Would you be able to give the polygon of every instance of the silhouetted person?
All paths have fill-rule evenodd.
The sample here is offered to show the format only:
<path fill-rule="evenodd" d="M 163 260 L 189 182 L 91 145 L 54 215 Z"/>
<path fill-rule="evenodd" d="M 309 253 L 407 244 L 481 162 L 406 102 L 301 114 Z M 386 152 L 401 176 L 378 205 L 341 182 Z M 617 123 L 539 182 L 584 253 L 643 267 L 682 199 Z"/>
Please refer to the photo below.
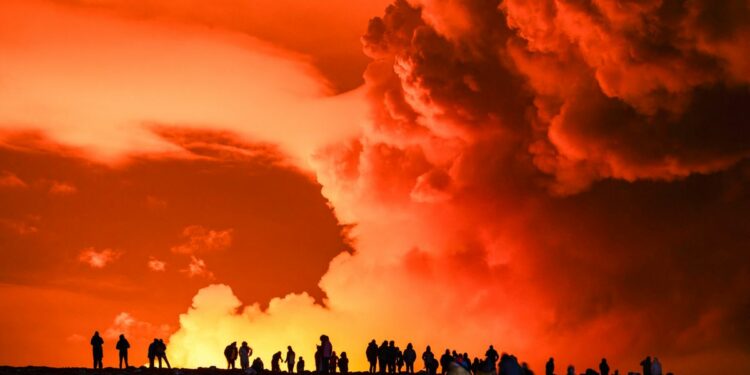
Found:
<path fill-rule="evenodd" d="M 652 375 L 651 372 L 652 363 L 651 358 L 650 356 L 647 356 L 640 364 L 642 368 L 642 374 L 645 375 Z"/>
<path fill-rule="evenodd" d="M 500 369 L 499 373 L 502 375 L 521 375 L 522 371 L 521 367 L 516 357 L 512 355 L 505 354 L 504 352 L 501 356 L 499 364 Z"/>
<path fill-rule="evenodd" d="M 387 370 L 389 374 L 394 374 L 396 366 L 396 350 L 394 341 L 390 341 L 386 351 L 386 358 Z"/>
<path fill-rule="evenodd" d="M 297 364 L 297 373 L 302 374 L 305 370 L 305 363 L 304 358 L 300 356 L 298 361 Z"/>
<path fill-rule="evenodd" d="M 437 368 L 437 361 L 435 360 L 434 353 L 433 354 L 430 347 L 428 344 L 425 351 L 421 357 L 423 360 L 425 368 L 427 371 L 428 375 L 435 375 Z"/>
<path fill-rule="evenodd" d="M 338 366 L 341 373 L 342 374 L 348 374 L 349 368 L 348 369 L 349 364 L 349 360 L 347 356 L 346 352 L 342 352 L 340 357 L 338 361 Z"/>
<path fill-rule="evenodd" d="M 395 354 L 396 366 L 398 373 L 402 373 L 402 368 L 404 365 L 404 361 L 403 354 L 400 348 L 399 347 L 395 347 Z"/>
<path fill-rule="evenodd" d="M 552 357 L 550 357 L 545 366 L 545 375 L 554 375 L 554 371 L 555 367 L 554 362 L 554 358 Z"/>
<path fill-rule="evenodd" d="M 319 373 L 321 371 L 322 365 L 321 367 L 322 355 L 322 348 L 320 345 L 316 345 L 316 351 L 314 355 L 315 363 L 315 371 Z"/>
<path fill-rule="evenodd" d="M 103 369 L 103 347 L 104 341 L 100 336 L 98 331 L 95 332 L 90 341 L 92 347 L 93 361 L 94 369 Z"/>
<path fill-rule="evenodd" d="M 156 355 L 159 361 L 159 368 L 162 368 L 162 362 L 163 360 L 166 364 L 167 368 L 171 369 L 171 366 L 167 358 L 166 353 L 167 346 L 166 345 L 162 339 L 158 339 L 158 341 Z"/>
<path fill-rule="evenodd" d="M 575 369 L 573 365 L 569 365 L 567 369 L 567 375 L 576 375 L 575 373 Z"/>
<path fill-rule="evenodd" d="M 656 356 L 653 360 L 651 367 L 651 375 L 662 375 L 662 367 L 660 362 Z"/>
<path fill-rule="evenodd" d="M 403 353 L 403 357 L 406 367 L 406 373 L 410 374 L 414 374 L 414 363 L 417 357 L 416 352 L 413 348 L 413 344 L 409 343 Z"/>
<path fill-rule="evenodd" d="M 249 359 L 253 352 L 253 348 L 249 347 L 246 341 L 243 341 L 238 351 L 239 356 L 242 370 L 245 370 L 249 368 L 250 364 Z"/>
<path fill-rule="evenodd" d="M 366 356 L 369 366 L 368 372 L 373 373 L 377 372 L 378 352 L 378 346 L 374 338 L 368 345 L 366 351 Z"/>
<path fill-rule="evenodd" d="M 238 356 L 238 352 L 237 343 L 233 342 L 227 346 L 224 351 L 224 355 L 227 361 L 227 369 L 235 369 L 235 363 Z"/>
<path fill-rule="evenodd" d="M 321 345 L 321 373 L 329 373 L 330 361 L 331 357 L 333 353 L 332 343 L 327 335 L 320 335 Z"/>
<path fill-rule="evenodd" d="M 481 366 L 481 362 L 480 361 L 476 356 L 472 362 L 471 368 L 471 372 L 474 374 L 477 374 L 480 370 Z"/>
<path fill-rule="evenodd" d="M 130 345 L 123 334 L 121 334 L 117 343 L 116 344 L 116 348 L 119 353 L 119 369 L 123 369 L 123 360 L 125 364 L 125 368 L 129 368 L 128 359 L 128 350 L 130 347 Z"/>
<path fill-rule="evenodd" d="M 272 368 L 270 369 L 274 372 L 280 372 L 280 363 L 282 360 L 282 353 L 283 352 L 279 351 L 272 356 L 271 363 Z"/>
<path fill-rule="evenodd" d="M 471 361 L 470 361 L 468 353 L 463 353 L 462 357 L 461 355 L 462 364 L 461 362 L 462 365 L 467 371 L 471 371 Z"/>
<path fill-rule="evenodd" d="M 388 360 L 388 341 L 384 341 L 378 349 L 378 354 L 379 372 L 382 374 L 386 372 Z"/>
<path fill-rule="evenodd" d="M 488 349 L 485 354 L 486 358 L 486 362 L 487 361 L 492 365 L 492 369 L 494 372 L 496 364 L 499 358 L 499 353 L 495 350 L 493 345 L 490 345 Z"/>
<path fill-rule="evenodd" d="M 444 354 L 442 355 L 440 359 L 441 371 L 442 374 L 447 374 L 449 369 L 450 364 L 453 362 L 455 357 L 452 355 L 449 349 L 446 349 Z"/>
<path fill-rule="evenodd" d="M 333 351 L 331 356 L 329 360 L 329 369 L 330 373 L 337 373 L 338 356 L 337 356 L 335 351 Z"/>
<path fill-rule="evenodd" d="M 296 353 L 293 351 L 291 346 L 288 346 L 288 350 L 286 354 L 286 357 L 284 361 L 287 365 L 288 371 L 289 373 L 293 373 L 296 356 Z"/>
<path fill-rule="evenodd" d="M 256 357 L 253 362 L 251 366 L 252 369 L 258 374 L 260 374 L 263 370 L 264 372 L 264 364 L 261 358 L 260 357 Z"/>
<path fill-rule="evenodd" d="M 602 359 L 599 365 L 600 374 L 603 375 L 609 375 L 610 368 L 607 362 L 606 358 L 602 358 Z"/>
<path fill-rule="evenodd" d="M 159 343 L 158 339 L 155 338 L 153 342 L 148 346 L 148 354 L 147 354 L 149 361 L 149 368 L 154 368 L 154 362 L 157 356 L 158 349 Z"/>

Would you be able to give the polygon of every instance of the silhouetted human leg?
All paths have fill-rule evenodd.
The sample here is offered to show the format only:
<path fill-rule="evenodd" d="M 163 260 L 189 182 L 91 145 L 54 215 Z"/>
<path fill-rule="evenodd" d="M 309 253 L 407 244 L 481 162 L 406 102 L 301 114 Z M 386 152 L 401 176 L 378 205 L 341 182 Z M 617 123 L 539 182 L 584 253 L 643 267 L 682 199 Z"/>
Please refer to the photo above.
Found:
<path fill-rule="evenodd" d="M 160 370 L 162 367 L 162 357 L 160 356 L 158 356 L 158 361 Z"/>

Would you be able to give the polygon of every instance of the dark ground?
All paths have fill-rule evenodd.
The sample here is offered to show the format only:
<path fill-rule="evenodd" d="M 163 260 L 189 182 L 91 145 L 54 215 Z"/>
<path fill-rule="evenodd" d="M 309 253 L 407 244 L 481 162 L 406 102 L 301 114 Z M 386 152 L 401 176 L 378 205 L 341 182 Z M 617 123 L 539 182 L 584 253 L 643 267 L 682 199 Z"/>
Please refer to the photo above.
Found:
<path fill-rule="evenodd" d="M 238 369 L 229 371 L 225 369 L 219 368 L 179 369 L 149 369 L 144 367 L 136 368 L 132 367 L 126 370 L 121 370 L 117 368 L 106 368 L 99 370 L 94 370 L 90 368 L 63 368 L 41 367 L 18 367 L 0 366 L 0 375 L 125 375 L 134 375 L 138 374 L 149 375 L 244 375 L 243 371 Z M 289 375 L 285 372 L 277 373 L 265 370 L 260 375 L 279 375 L 284 374 Z M 349 375 L 365 375 L 365 372 L 350 372 Z M 305 371 L 305 374 L 311 375 L 313 372 Z"/>

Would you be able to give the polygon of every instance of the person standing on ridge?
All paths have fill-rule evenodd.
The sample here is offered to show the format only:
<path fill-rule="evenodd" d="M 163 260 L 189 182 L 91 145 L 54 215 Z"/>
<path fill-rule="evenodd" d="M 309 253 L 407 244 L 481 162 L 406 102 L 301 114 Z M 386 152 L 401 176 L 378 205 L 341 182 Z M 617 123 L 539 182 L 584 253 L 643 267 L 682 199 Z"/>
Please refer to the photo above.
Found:
<path fill-rule="evenodd" d="M 298 374 L 302 374 L 305 370 L 305 363 L 304 358 L 300 356 L 298 361 L 297 364 L 297 372 Z"/>
<path fill-rule="evenodd" d="M 378 346 L 374 338 L 368 345 L 366 351 L 366 358 L 369 363 L 369 367 L 368 372 L 372 374 L 377 372 L 378 350 Z"/>
<path fill-rule="evenodd" d="M 91 347 L 92 345 L 93 357 L 94 369 L 103 369 L 103 347 L 104 341 L 100 336 L 98 331 L 95 332 L 90 341 Z"/>
<path fill-rule="evenodd" d="M 233 342 L 227 346 L 224 351 L 224 355 L 227 361 L 228 366 L 227 369 L 235 369 L 235 363 L 238 356 L 238 352 L 237 343 Z"/>
<path fill-rule="evenodd" d="M 599 365 L 600 373 L 600 375 L 609 375 L 610 368 L 607 362 L 606 358 L 602 358 L 602 359 Z"/>
<path fill-rule="evenodd" d="M 658 358 L 654 357 L 651 367 L 651 375 L 662 375 L 662 367 L 660 362 Z"/>
<path fill-rule="evenodd" d="M 167 349 L 166 345 L 163 340 L 164 339 L 158 339 L 157 349 L 156 353 L 159 361 L 159 368 L 163 367 L 162 366 L 162 360 L 165 362 L 168 369 L 171 369 L 171 366 L 167 358 L 166 353 L 166 349 Z"/>
<path fill-rule="evenodd" d="M 130 347 L 130 345 L 123 334 L 121 334 L 117 343 L 116 344 L 116 348 L 119 353 L 119 368 L 122 369 L 123 367 L 123 360 L 125 364 L 125 368 L 129 368 L 128 359 L 128 350 Z"/>
<path fill-rule="evenodd" d="M 450 350 L 446 349 L 444 354 L 440 357 L 441 373 L 444 375 L 448 373 L 450 364 L 454 361 L 455 356 L 451 354 Z"/>
<path fill-rule="evenodd" d="M 388 342 L 386 339 L 381 345 L 378 349 L 378 356 L 379 372 L 380 374 L 384 374 L 386 372 L 388 356 Z"/>
<path fill-rule="evenodd" d="M 327 335 L 321 335 L 320 337 L 321 343 L 320 348 L 321 346 L 321 373 L 329 373 L 329 369 L 331 357 L 333 354 L 333 348 L 329 338 Z"/>
<path fill-rule="evenodd" d="M 642 374 L 645 375 L 652 375 L 651 373 L 652 363 L 651 358 L 652 357 L 648 356 L 639 364 L 642 366 Z"/>
<path fill-rule="evenodd" d="M 330 373 L 334 374 L 337 372 L 338 360 L 339 359 L 335 351 L 333 351 L 331 356 L 330 358 L 329 369 Z"/>
<path fill-rule="evenodd" d="M 290 374 L 293 373 L 296 356 L 296 354 L 293 350 L 291 346 L 288 346 L 288 350 L 286 354 L 286 357 L 284 361 L 287 365 L 288 371 Z"/>
<path fill-rule="evenodd" d="M 555 367 L 554 362 L 554 358 L 552 357 L 550 357 L 546 364 L 545 369 L 545 375 L 554 375 L 554 369 Z"/>
<path fill-rule="evenodd" d="M 427 369 L 428 375 L 435 375 L 434 371 L 432 370 L 433 364 L 434 359 L 435 361 L 434 355 L 431 350 L 431 348 L 428 344 L 425 351 L 421 357 L 423 360 L 426 371 Z M 437 366 L 433 369 L 436 370 Z"/>
<path fill-rule="evenodd" d="M 253 352 L 253 348 L 249 347 L 246 341 L 243 341 L 238 351 L 239 356 L 242 370 L 245 370 L 249 368 L 250 364 L 249 359 Z"/>
<path fill-rule="evenodd" d="M 490 363 L 492 367 L 493 372 L 496 368 L 496 364 L 499 358 L 499 354 L 498 353 L 494 348 L 491 344 L 486 352 L 486 361 Z"/>
<path fill-rule="evenodd" d="M 338 364 L 341 374 L 348 374 L 348 368 L 349 360 L 347 356 L 346 352 L 342 352 L 340 357 L 338 361 Z"/>
<path fill-rule="evenodd" d="M 403 357 L 406 367 L 406 374 L 414 374 L 414 363 L 416 359 L 416 353 L 411 343 L 408 343 L 406 349 L 404 350 Z"/>
<path fill-rule="evenodd" d="M 157 347 L 159 343 L 158 339 L 155 338 L 153 342 L 148 346 L 148 354 L 147 354 L 149 361 L 149 368 L 154 368 L 154 362 L 156 358 L 158 349 Z"/>
<path fill-rule="evenodd" d="M 271 363 L 271 367 L 272 365 L 271 371 L 276 372 L 280 372 L 280 363 L 282 360 L 282 353 L 283 352 L 279 351 L 272 356 Z"/>
<path fill-rule="evenodd" d="M 386 356 L 387 370 L 389 374 L 394 374 L 396 367 L 396 351 L 395 342 L 391 339 L 388 346 L 386 352 Z"/>

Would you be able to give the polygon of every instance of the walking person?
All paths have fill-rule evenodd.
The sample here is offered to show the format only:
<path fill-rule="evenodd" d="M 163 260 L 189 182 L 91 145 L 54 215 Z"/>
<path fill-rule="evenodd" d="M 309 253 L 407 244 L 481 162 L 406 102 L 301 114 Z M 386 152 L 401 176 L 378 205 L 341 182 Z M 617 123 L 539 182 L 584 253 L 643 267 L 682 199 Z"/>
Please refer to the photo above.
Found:
<path fill-rule="evenodd" d="M 123 360 L 125 364 L 125 368 L 129 368 L 128 359 L 128 350 L 131 346 L 123 334 L 121 334 L 117 343 L 116 344 L 116 348 L 119 353 L 119 368 L 122 369 L 123 367 Z"/>
<path fill-rule="evenodd" d="M 104 341 L 100 336 L 98 331 L 95 332 L 90 341 L 92 347 L 93 357 L 93 361 L 94 369 L 103 369 L 103 347 Z"/>

